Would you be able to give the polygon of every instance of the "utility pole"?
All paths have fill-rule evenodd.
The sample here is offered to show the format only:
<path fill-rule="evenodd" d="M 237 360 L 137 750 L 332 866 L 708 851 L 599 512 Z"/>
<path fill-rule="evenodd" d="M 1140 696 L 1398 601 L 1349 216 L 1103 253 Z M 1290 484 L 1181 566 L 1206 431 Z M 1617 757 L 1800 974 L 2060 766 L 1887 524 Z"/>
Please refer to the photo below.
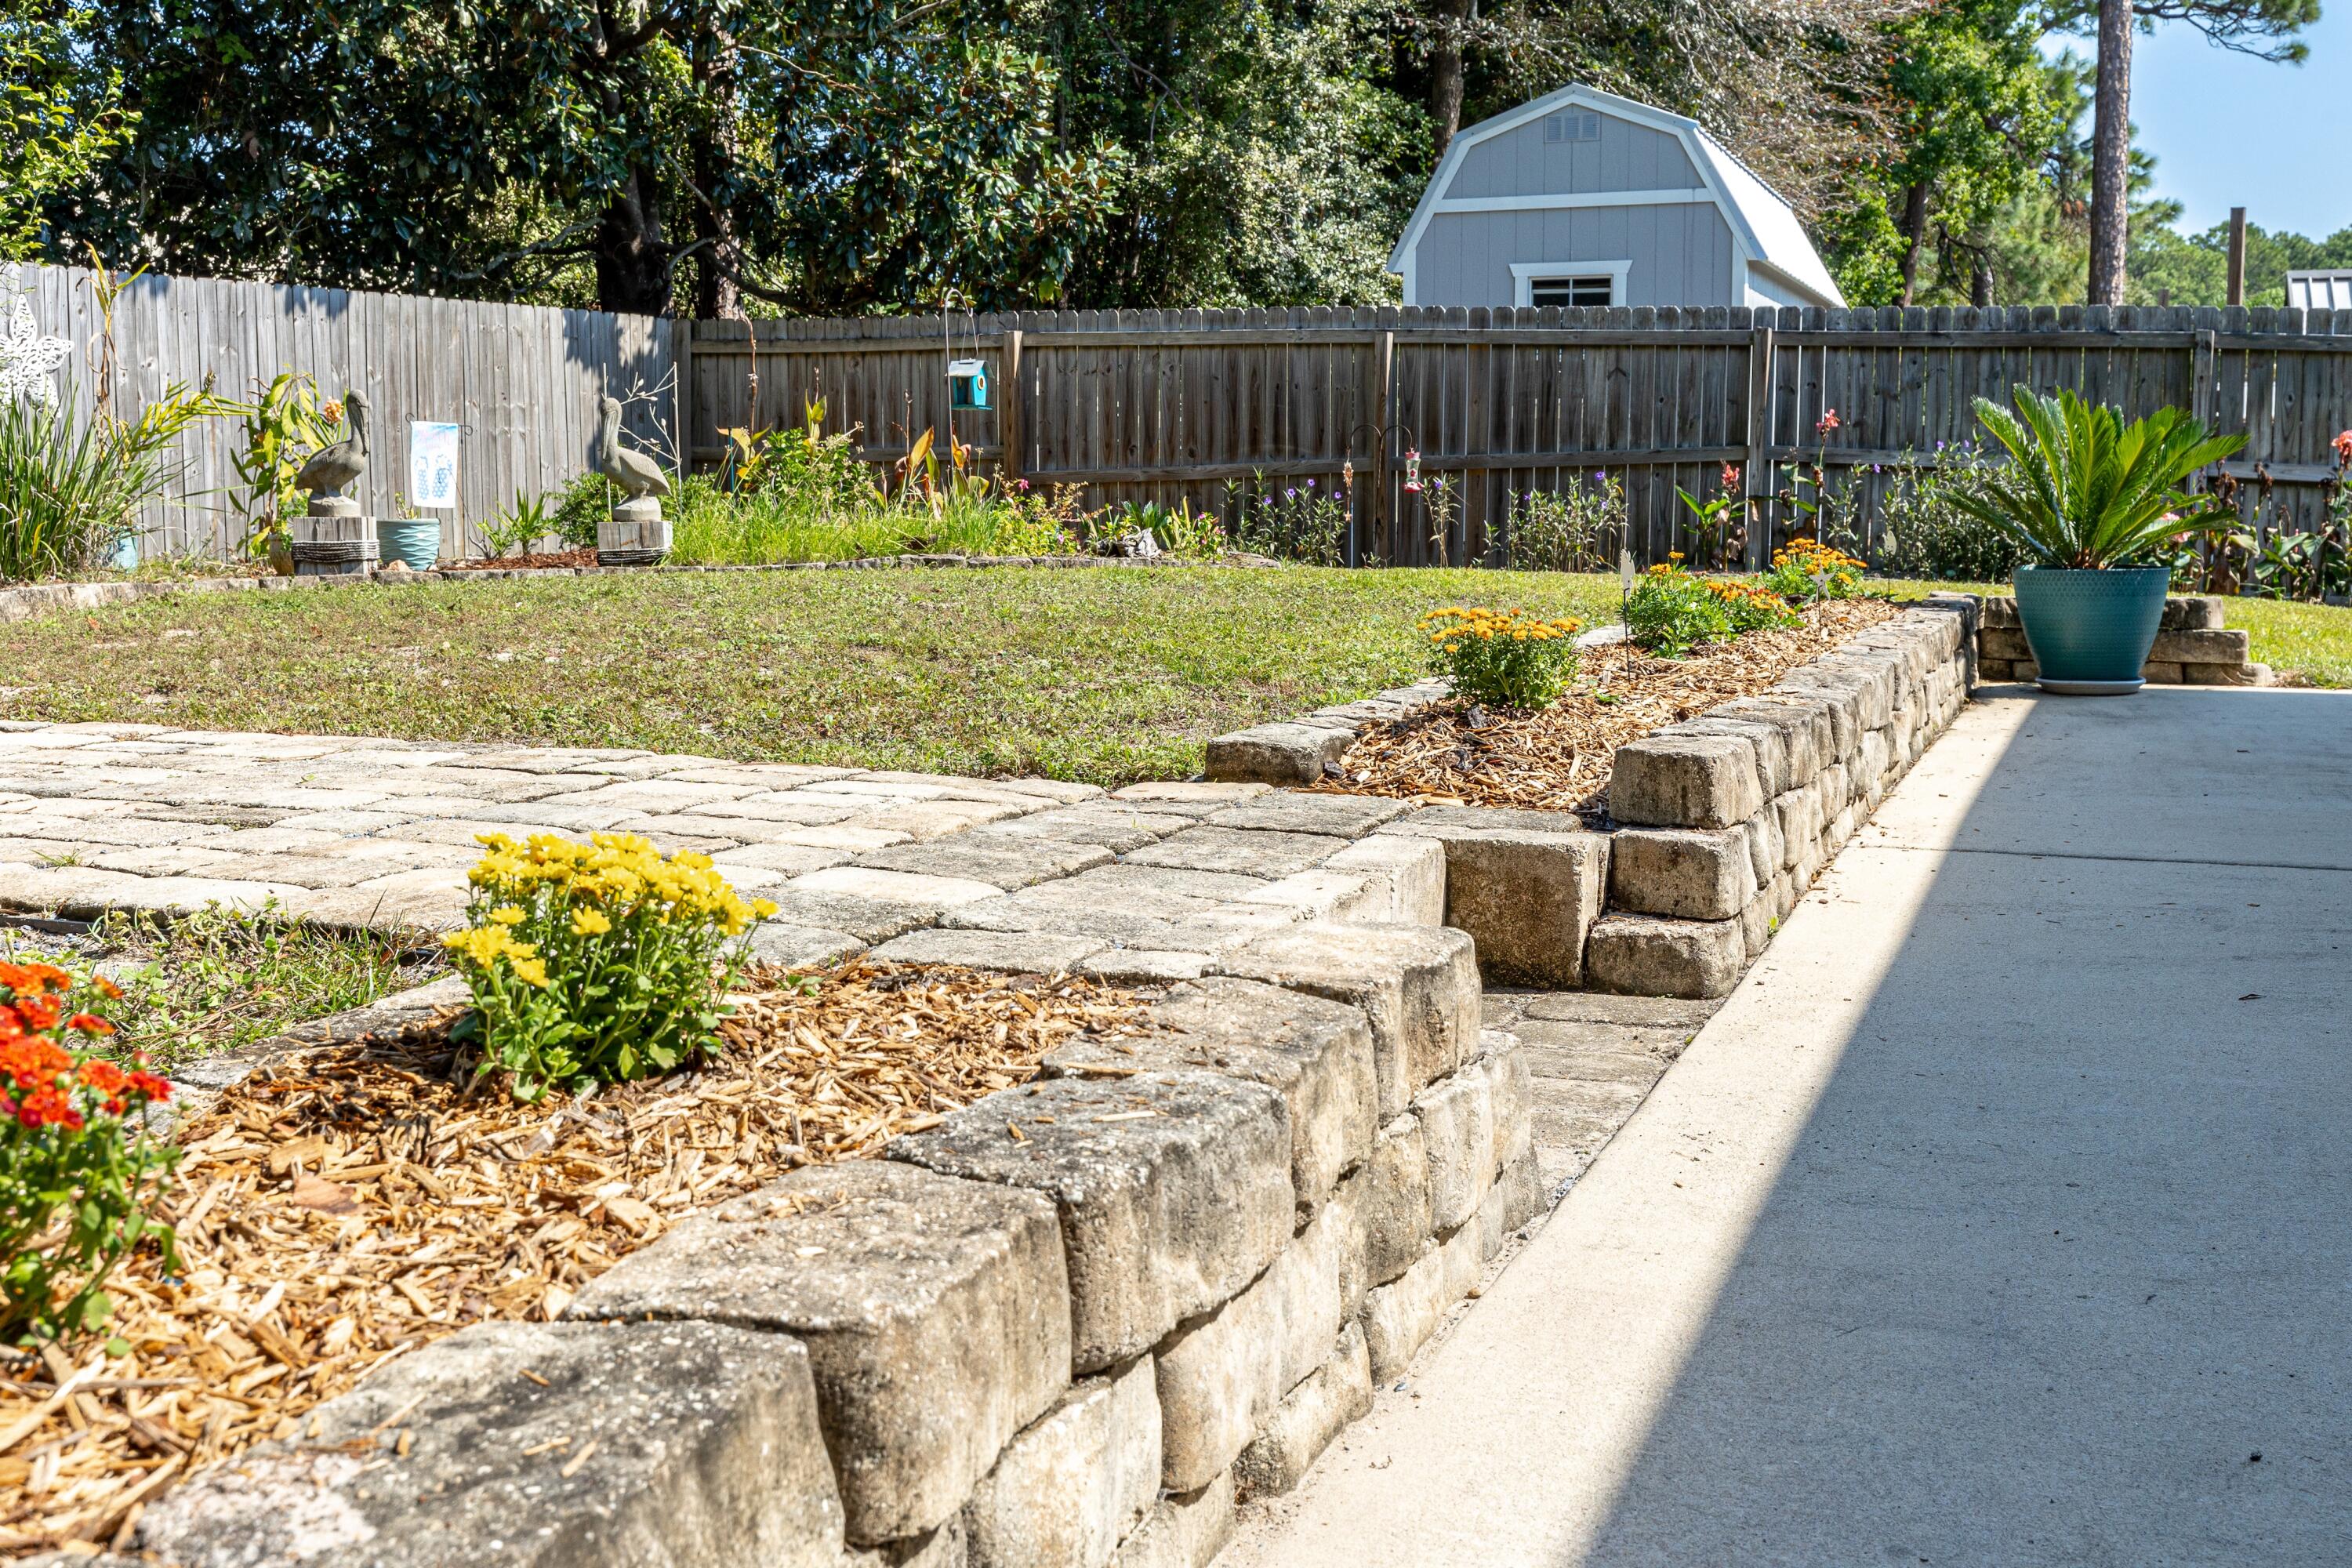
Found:
<path fill-rule="evenodd" d="M 2230 209 L 2227 258 L 2227 289 L 2226 303 L 2231 306 L 2242 306 L 2244 302 L 2244 284 L 2246 245 L 2246 208 L 2239 206 Z"/>

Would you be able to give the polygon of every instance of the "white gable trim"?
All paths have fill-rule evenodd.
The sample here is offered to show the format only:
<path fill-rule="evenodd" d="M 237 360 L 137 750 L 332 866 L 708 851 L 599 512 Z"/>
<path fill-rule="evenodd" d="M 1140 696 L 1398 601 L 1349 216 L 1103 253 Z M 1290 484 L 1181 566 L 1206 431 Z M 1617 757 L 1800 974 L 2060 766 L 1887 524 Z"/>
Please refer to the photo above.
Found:
<path fill-rule="evenodd" d="M 1488 197 L 1441 198 L 1433 209 L 1436 215 L 1643 205 L 1715 205 L 1716 197 L 1702 187 L 1573 194 L 1544 194 Z"/>
<path fill-rule="evenodd" d="M 1509 264 L 1514 281 L 1514 306 L 1523 308 L 1531 306 L 1532 285 L 1536 278 L 1610 276 L 1612 306 L 1624 304 L 1633 261 L 1629 259 L 1586 259 L 1516 262 Z"/>
<path fill-rule="evenodd" d="M 1728 298 L 1746 300 L 1748 267 L 1759 261 L 1766 249 L 1738 202 L 1727 190 L 1716 160 L 1721 155 L 1696 121 L 1591 88 L 1572 84 L 1459 132 L 1448 145 L 1389 259 L 1388 269 L 1402 276 L 1404 303 L 1417 305 L 1415 253 L 1433 219 L 1441 214 L 1708 202 L 1722 215 L 1733 240 Z M 1675 137 L 1702 184 L 1696 190 L 1493 197 L 1445 197 L 1440 194 L 1450 188 L 1472 148 L 1567 107 L 1589 108 Z M 1799 282 L 1784 268 L 1774 265 L 1770 270 L 1806 296 L 1821 292 L 1812 285 Z M 1777 202 L 1778 197 L 1748 175 L 1759 190 Z M 1823 304 L 1843 304 L 1833 292 Z"/>

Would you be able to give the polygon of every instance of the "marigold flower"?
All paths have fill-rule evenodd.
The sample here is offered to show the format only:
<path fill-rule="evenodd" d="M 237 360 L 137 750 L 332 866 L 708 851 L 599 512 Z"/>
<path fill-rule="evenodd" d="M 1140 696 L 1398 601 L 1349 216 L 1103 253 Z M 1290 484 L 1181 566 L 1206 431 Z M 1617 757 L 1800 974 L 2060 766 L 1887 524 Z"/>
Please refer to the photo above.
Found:
<path fill-rule="evenodd" d="M 73 1014 L 66 1022 L 68 1028 L 100 1037 L 111 1035 L 117 1031 L 115 1026 L 102 1017 L 85 1012 Z"/>
<path fill-rule="evenodd" d="M 19 994 L 12 1006 L 30 1030 L 42 1031 L 55 1027 L 63 1013 L 63 1005 L 56 995 L 38 993 L 31 994 Z"/>
<path fill-rule="evenodd" d="M 27 1093 L 16 1109 L 17 1119 L 27 1130 L 37 1130 L 45 1126 L 60 1126 L 77 1131 L 85 1126 L 84 1118 L 68 1097 L 53 1087 Z"/>

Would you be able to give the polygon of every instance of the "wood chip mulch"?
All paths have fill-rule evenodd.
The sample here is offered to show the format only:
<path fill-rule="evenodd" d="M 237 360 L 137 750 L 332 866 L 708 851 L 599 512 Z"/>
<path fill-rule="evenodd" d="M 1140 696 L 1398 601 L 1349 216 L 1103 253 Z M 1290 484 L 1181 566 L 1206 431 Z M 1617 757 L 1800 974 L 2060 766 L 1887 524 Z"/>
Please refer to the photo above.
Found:
<path fill-rule="evenodd" d="M 437 571 L 470 571 L 595 567 L 598 563 L 596 550 L 591 546 L 556 552 L 534 552 L 499 557 L 445 560 L 438 563 Z"/>
<path fill-rule="evenodd" d="M 1319 790 L 1457 804 L 1599 814 L 1603 808 L 1616 748 L 1726 701 L 1766 690 L 1790 669 L 1822 656 L 1851 637 L 1899 613 L 1900 607 L 1884 599 L 1856 598 L 1809 606 L 1799 627 L 1751 632 L 1725 644 L 1705 646 L 1681 660 L 1654 658 L 1628 642 L 1585 649 L 1576 685 L 1551 708 L 1535 711 L 1487 711 L 1456 700 L 1363 732 Z"/>
<path fill-rule="evenodd" d="M 165 1207 L 179 1231 L 183 1272 L 168 1276 L 150 1249 L 124 1264 L 110 1283 L 121 1355 L 94 1344 L 0 1363 L 0 1555 L 127 1540 L 145 1502 L 185 1474 L 268 1438 L 296 1436 L 305 1414 L 390 1359 L 480 1321 L 555 1319 L 582 1286 L 696 1209 L 742 1194 L 800 1165 L 874 1155 L 893 1137 L 1032 1076 L 1045 1053 L 1074 1041 L 1148 1035 L 1143 997 L 1086 981 L 854 963 L 820 974 L 813 994 L 785 975 L 751 977 L 722 1030 L 730 1050 L 674 1077 L 524 1106 L 456 1061 L 446 1037 L 457 1011 L 395 1036 L 311 1049 L 278 1060 L 194 1116 L 176 1134 L 187 1150 Z"/>

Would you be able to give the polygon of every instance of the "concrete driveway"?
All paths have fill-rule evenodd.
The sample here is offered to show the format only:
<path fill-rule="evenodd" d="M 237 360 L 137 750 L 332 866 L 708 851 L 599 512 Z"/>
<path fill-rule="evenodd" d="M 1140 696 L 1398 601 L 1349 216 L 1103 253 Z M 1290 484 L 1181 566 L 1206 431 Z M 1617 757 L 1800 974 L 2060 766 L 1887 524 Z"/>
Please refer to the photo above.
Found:
<path fill-rule="evenodd" d="M 1492 1291 L 1227 1559 L 1288 1568 L 1551 1564 L 2347 1564 L 2352 1542 L 2352 695 L 2156 688 L 2126 700 L 2060 700 L 2003 688 L 1982 695 L 1799 908 L 1768 953 Z"/>

